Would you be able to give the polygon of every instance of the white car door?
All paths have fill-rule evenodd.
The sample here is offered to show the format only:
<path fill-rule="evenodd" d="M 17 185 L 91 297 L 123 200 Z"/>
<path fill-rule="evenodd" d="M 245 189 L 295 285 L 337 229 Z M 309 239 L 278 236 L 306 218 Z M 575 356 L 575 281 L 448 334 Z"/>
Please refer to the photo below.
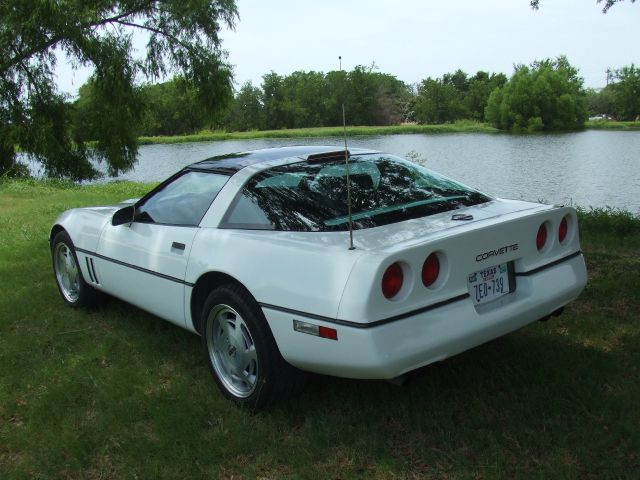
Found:
<path fill-rule="evenodd" d="M 107 226 L 101 238 L 98 252 L 100 256 L 96 261 L 102 286 L 109 293 L 181 326 L 184 326 L 184 279 L 189 252 L 197 229 L 192 227 L 161 225 L 134 222 L 129 225 Z"/>
<path fill-rule="evenodd" d="M 109 293 L 181 326 L 185 324 L 185 273 L 193 241 L 198 229 L 198 225 L 217 194 L 229 177 L 207 172 L 187 170 L 161 185 L 136 204 L 132 221 L 118 225 L 107 225 L 101 236 L 95 261 L 102 288 Z"/>

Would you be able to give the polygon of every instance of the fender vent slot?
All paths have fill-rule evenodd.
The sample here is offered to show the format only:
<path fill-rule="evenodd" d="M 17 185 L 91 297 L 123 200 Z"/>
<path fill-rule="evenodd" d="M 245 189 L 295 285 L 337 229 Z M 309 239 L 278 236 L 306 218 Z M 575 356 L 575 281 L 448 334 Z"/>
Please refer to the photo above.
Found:
<path fill-rule="evenodd" d="M 89 275 L 91 282 L 97 285 L 100 285 L 100 283 L 97 276 L 93 259 L 88 257 L 85 257 L 86 264 Z"/>

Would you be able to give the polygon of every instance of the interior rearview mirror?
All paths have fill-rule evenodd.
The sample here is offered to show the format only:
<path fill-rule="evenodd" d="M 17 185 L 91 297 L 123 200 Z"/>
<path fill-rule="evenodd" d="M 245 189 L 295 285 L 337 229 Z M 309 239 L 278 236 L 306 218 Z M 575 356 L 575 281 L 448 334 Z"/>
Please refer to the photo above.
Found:
<path fill-rule="evenodd" d="M 113 215 L 111 223 L 114 226 L 125 224 L 133 222 L 135 213 L 135 205 L 130 205 L 116 211 Z"/>

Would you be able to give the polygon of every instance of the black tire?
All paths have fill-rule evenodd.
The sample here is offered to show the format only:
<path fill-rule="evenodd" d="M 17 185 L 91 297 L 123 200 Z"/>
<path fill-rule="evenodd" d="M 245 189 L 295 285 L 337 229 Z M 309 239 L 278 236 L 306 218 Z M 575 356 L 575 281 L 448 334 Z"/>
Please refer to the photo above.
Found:
<path fill-rule="evenodd" d="M 55 236 L 51 244 L 51 249 L 54 278 L 60 294 L 63 300 L 70 306 L 74 308 L 95 306 L 98 302 L 101 294 L 85 282 L 79 264 L 73 243 L 66 231 L 60 231 Z"/>
<path fill-rule="evenodd" d="M 211 292 L 205 302 L 202 313 L 202 328 L 201 337 L 205 356 L 214 379 L 221 392 L 239 406 L 257 410 L 266 408 L 290 395 L 298 386 L 301 373 L 282 358 L 263 313 L 256 301 L 246 289 L 238 284 L 228 284 L 217 288 Z"/>

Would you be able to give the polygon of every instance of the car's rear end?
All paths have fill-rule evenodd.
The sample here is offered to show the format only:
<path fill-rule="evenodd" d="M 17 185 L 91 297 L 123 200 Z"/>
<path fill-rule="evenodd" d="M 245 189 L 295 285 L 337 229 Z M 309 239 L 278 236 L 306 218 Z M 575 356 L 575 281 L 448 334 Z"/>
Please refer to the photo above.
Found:
<path fill-rule="evenodd" d="M 444 359 L 534 322 L 558 313 L 583 290 L 587 278 L 584 260 L 580 250 L 576 212 L 570 208 L 496 200 L 483 205 L 404 222 L 401 228 L 389 226 L 355 232 L 356 249 L 361 253 L 346 284 L 336 319 L 309 318 L 299 315 L 292 320 L 270 322 L 273 328 L 290 331 L 274 332 L 276 338 L 293 339 L 280 347 L 289 362 L 301 368 L 327 374 L 357 378 L 392 378 L 430 363 Z M 325 337 L 303 334 L 314 327 L 323 328 Z M 296 325 L 301 334 L 292 337 L 290 332 Z"/>
<path fill-rule="evenodd" d="M 289 259 L 303 267 L 306 257 L 322 258 L 322 267 L 313 270 L 314 297 L 326 307 L 321 309 L 254 288 L 284 359 L 303 369 L 340 376 L 362 378 L 391 378 L 463 351 L 557 312 L 578 296 L 586 282 L 586 269 L 580 250 L 576 212 L 572 208 L 496 199 L 406 161 L 386 154 L 362 153 L 352 156 L 347 170 L 343 152 L 309 156 L 304 162 L 294 162 L 261 171 L 246 183 L 221 223 L 221 228 L 287 231 Z M 286 275 L 273 286 L 285 292 L 296 290 Z M 355 249 L 347 251 L 351 224 Z"/>

